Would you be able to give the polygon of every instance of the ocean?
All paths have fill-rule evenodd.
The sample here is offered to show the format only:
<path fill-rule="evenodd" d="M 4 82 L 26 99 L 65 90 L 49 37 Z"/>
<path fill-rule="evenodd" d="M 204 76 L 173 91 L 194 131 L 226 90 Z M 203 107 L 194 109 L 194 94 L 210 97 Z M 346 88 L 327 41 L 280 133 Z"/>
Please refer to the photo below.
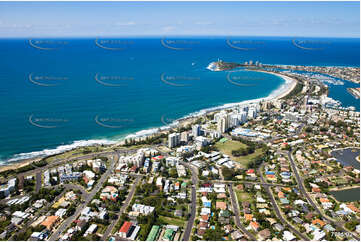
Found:
<path fill-rule="evenodd" d="M 50 154 L 74 147 L 94 143 L 111 143 L 134 133 L 145 133 L 169 124 L 175 120 L 198 111 L 231 103 L 266 97 L 277 91 L 284 83 L 283 79 L 269 74 L 242 70 L 235 72 L 213 72 L 206 69 L 209 63 L 218 59 L 233 62 L 257 61 L 268 64 L 339 66 L 359 66 L 360 39 L 306 38 L 298 39 L 282 37 L 189 37 L 165 38 L 157 37 L 147 38 L 135 38 L 31 39 L 0 39 L 1 66 L 0 77 L 0 126 L 0 159 L 3 163 L 36 156 Z M 359 111 L 359 102 L 346 91 L 346 87 L 358 85 L 346 81 L 345 85 L 334 87 L 330 83 L 330 95 L 347 106 L 354 105 Z"/>

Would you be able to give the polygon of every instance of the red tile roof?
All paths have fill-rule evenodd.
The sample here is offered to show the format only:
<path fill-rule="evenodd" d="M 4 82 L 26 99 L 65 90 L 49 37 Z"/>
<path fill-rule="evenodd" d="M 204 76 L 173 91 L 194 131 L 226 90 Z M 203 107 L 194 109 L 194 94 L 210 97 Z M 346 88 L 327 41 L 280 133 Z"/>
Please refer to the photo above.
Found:
<path fill-rule="evenodd" d="M 254 169 L 250 169 L 246 171 L 247 174 L 251 174 L 254 173 Z"/>
<path fill-rule="evenodd" d="M 127 221 L 126 222 L 125 221 L 119 231 L 120 232 L 127 233 L 131 227 L 132 225 L 132 223 Z"/>

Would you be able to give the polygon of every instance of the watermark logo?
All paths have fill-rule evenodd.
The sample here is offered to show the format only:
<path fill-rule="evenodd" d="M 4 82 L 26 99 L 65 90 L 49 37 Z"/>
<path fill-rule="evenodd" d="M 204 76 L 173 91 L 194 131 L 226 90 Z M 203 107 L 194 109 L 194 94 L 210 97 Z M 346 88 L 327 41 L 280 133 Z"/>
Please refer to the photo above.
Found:
<path fill-rule="evenodd" d="M 124 50 L 130 48 L 130 46 L 134 45 L 134 41 L 125 39 L 102 39 L 96 38 L 95 41 L 95 45 L 103 49 L 115 51 L 119 51 Z"/>
<path fill-rule="evenodd" d="M 328 46 L 332 43 L 329 41 L 313 40 L 299 39 L 301 40 L 293 39 L 292 42 L 292 44 L 296 47 L 300 49 L 307 50 L 322 50 L 326 48 L 326 46 Z"/>
<path fill-rule="evenodd" d="M 130 76 L 110 75 L 104 75 L 97 73 L 94 77 L 95 81 L 100 84 L 106 86 L 115 87 L 126 86 L 129 81 L 133 81 L 134 79 L 134 77 Z"/>
<path fill-rule="evenodd" d="M 172 39 L 162 38 L 160 41 L 162 46 L 169 49 L 174 50 L 191 50 L 195 45 L 199 45 L 201 41 L 189 39 L 182 39 L 176 38 Z"/>
<path fill-rule="evenodd" d="M 199 81 L 200 79 L 200 77 L 189 75 L 169 75 L 165 73 L 162 73 L 160 77 L 160 80 L 164 83 L 171 86 L 182 87 L 186 86 L 190 86 L 192 81 Z"/>
<path fill-rule="evenodd" d="M 251 77 L 253 76 L 242 75 L 238 72 L 228 72 L 226 78 L 227 81 L 232 84 L 237 86 L 244 87 L 254 86 L 258 85 L 255 83 L 257 82 L 265 80 L 265 78 L 259 77 Z M 237 74 L 239 75 L 236 75 Z"/>
<path fill-rule="evenodd" d="M 233 39 L 228 38 L 226 41 L 226 44 L 230 47 L 237 50 L 246 51 L 254 50 L 258 48 L 262 45 L 264 45 L 264 43 L 263 41 L 255 40 L 237 39 Z"/>
<path fill-rule="evenodd" d="M 99 125 L 106 128 L 110 128 L 114 129 L 127 127 L 128 126 L 132 123 L 134 123 L 134 120 L 132 119 L 123 118 L 111 116 L 104 116 L 96 115 L 94 119 L 95 123 Z"/>
<path fill-rule="evenodd" d="M 28 80 L 32 83 L 39 86 L 48 86 L 46 87 L 52 86 L 56 86 L 65 81 L 69 79 L 69 78 L 65 76 L 49 75 L 39 75 L 31 73 L 28 76 Z"/>
<path fill-rule="evenodd" d="M 39 39 L 37 40 L 31 39 L 28 40 L 29 45 L 33 47 L 34 48 L 41 50 L 53 50 L 58 49 L 63 46 L 65 46 L 69 44 L 69 42 L 64 40 L 50 39 Z"/>
<path fill-rule="evenodd" d="M 331 232 L 332 235 L 337 237 L 344 238 L 352 237 L 352 234 L 349 232 L 341 232 L 335 231 L 337 232 Z"/>
<path fill-rule="evenodd" d="M 37 117 L 33 114 L 31 114 L 28 119 L 29 123 L 34 126 L 41 128 L 45 128 L 50 129 L 59 127 L 63 124 L 68 122 L 68 120 L 63 118 L 46 116 L 42 117 Z"/>

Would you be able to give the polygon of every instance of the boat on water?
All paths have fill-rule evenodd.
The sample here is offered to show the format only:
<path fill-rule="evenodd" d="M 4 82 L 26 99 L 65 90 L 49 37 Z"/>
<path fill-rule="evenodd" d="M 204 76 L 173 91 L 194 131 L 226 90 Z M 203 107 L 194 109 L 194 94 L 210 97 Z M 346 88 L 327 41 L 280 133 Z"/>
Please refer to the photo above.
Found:
<path fill-rule="evenodd" d="M 354 98 L 359 99 L 360 97 L 360 92 L 358 88 L 347 88 L 347 90 Z"/>

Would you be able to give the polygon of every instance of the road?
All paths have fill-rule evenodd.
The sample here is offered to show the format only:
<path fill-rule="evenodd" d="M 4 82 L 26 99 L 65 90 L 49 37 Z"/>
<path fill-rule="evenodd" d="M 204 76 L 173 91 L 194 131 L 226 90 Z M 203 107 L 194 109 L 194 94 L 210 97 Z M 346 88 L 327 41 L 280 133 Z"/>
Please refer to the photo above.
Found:
<path fill-rule="evenodd" d="M 37 211 L 33 218 L 28 221 L 20 230 L 12 235 L 9 239 L 9 240 L 13 240 L 13 236 L 22 232 L 25 232 L 28 227 L 38 219 L 39 215 L 43 214 L 43 212 L 47 212 L 51 206 L 61 198 L 68 190 L 72 190 L 72 191 L 76 190 L 80 190 L 82 194 L 82 198 L 85 198 L 86 193 L 87 194 L 83 187 L 79 186 L 80 185 L 68 184 L 64 184 L 64 190 L 57 196 L 51 201 L 53 202 L 48 203 L 43 207 Z M 56 185 L 59 186 L 61 185 Z"/>
<path fill-rule="evenodd" d="M 18 177 L 24 176 L 24 177 L 35 174 L 39 172 L 41 173 L 42 172 L 56 166 L 76 160 L 92 159 L 93 158 L 100 155 L 108 156 L 109 155 L 119 154 L 119 152 L 122 152 L 131 153 L 137 149 L 130 149 L 127 147 L 118 147 L 113 151 L 106 151 L 79 156 L 70 158 L 68 156 L 67 158 L 55 159 L 48 164 L 42 167 L 35 166 L 34 164 L 30 164 L 34 167 L 34 169 L 20 173 L 17 174 L 12 176 L 7 177 L 7 180 Z M 75 153 L 71 156 L 77 155 L 80 153 Z M 157 147 L 162 145 L 154 145 L 154 147 Z"/>
<path fill-rule="evenodd" d="M 319 208 L 314 202 L 312 198 L 309 195 L 304 185 L 303 179 L 301 177 L 298 172 L 298 170 L 292 156 L 292 151 L 289 151 L 287 155 L 291 165 L 293 172 L 295 175 L 298 185 L 300 191 L 317 212 L 322 216 L 323 220 L 327 221 L 329 223 L 335 224 L 340 230 L 346 234 L 348 233 L 351 234 L 354 239 L 359 240 L 360 238 L 353 233 L 351 233 L 343 228 L 343 223 L 337 222 L 334 221 L 330 219 L 323 215 L 322 211 Z"/>
<path fill-rule="evenodd" d="M 228 184 L 229 191 L 231 198 L 231 202 L 233 209 L 233 211 L 235 215 L 235 221 L 238 228 L 247 236 L 249 240 L 255 241 L 257 240 L 254 236 L 254 235 L 249 232 L 241 223 L 239 215 L 240 215 L 240 213 L 237 200 L 234 193 L 232 186 L 232 184 Z"/>
<path fill-rule="evenodd" d="M 7 180 L 17 177 L 24 176 L 24 177 L 35 174 L 39 172 L 41 173 L 46 170 L 53 167 L 58 166 L 64 163 L 68 163 L 72 161 L 78 160 L 93 159 L 93 158 L 101 155 L 106 156 L 118 154 L 118 156 L 120 152 L 126 152 L 131 153 L 135 150 L 131 150 L 127 148 L 117 148 L 116 151 L 106 151 L 97 153 L 89 154 L 81 156 L 70 158 L 54 159 L 56 160 L 52 161 L 47 165 L 42 167 L 38 167 L 34 169 L 25 172 L 19 173 L 13 176 L 7 178 Z"/>
<path fill-rule="evenodd" d="M 36 175 L 36 189 L 35 189 L 37 193 L 39 192 L 42 184 L 42 174 L 41 172 L 37 172 Z"/>
<path fill-rule="evenodd" d="M 259 182 L 247 181 L 242 181 L 244 180 L 238 181 L 234 181 L 218 180 L 209 180 L 210 182 L 217 183 L 231 184 L 236 183 L 248 184 L 257 185 L 257 184 L 260 185 L 272 186 L 287 187 L 292 187 L 295 185 L 289 185 L 274 183 L 268 183 L 264 181 Z"/>
<path fill-rule="evenodd" d="M 290 230 L 300 238 L 303 240 L 309 241 L 310 239 L 306 236 L 301 233 L 296 229 L 289 223 L 284 218 L 276 201 L 273 193 L 268 185 L 263 185 L 270 199 L 275 212 L 277 216 L 284 225 L 287 225 Z M 261 181 L 264 182 L 264 176 L 263 178 L 262 168 L 264 164 L 262 164 L 258 169 L 258 171 L 260 175 Z"/>
<path fill-rule="evenodd" d="M 24 172 L 8 177 L 7 176 L 7 180 L 14 178 L 19 178 L 22 176 L 26 177 L 27 176 L 39 173 L 41 173 L 44 171 L 49 169 L 50 168 L 60 165 L 64 163 L 68 163 L 74 160 L 91 159 L 97 156 L 102 155 L 106 156 L 111 155 L 113 155 L 117 153 L 116 151 L 108 151 L 104 152 L 101 152 L 97 153 L 89 154 L 82 156 L 70 158 L 56 159 L 45 166 L 41 167 L 37 167 L 33 165 L 34 169 Z M 118 152 L 120 151 L 119 149 Z"/>
<path fill-rule="evenodd" d="M 88 194 L 85 190 L 84 187 L 83 187 L 80 185 L 70 183 L 68 184 L 62 184 L 62 187 L 63 185 L 66 191 L 69 190 L 74 191 L 79 190 L 81 193 L 82 198 L 85 199 Z M 58 184 L 57 186 L 59 186 Z"/>
<path fill-rule="evenodd" d="M 118 217 L 117 219 L 112 221 L 112 222 L 107 228 L 102 237 L 102 240 L 105 241 L 108 237 L 112 231 L 115 225 L 119 222 L 120 218 L 120 217 L 127 208 L 134 195 L 136 188 L 139 182 L 141 177 L 139 176 L 138 176 L 132 186 L 131 190 L 128 195 L 123 205 L 118 213 L 117 212 Z"/>
<path fill-rule="evenodd" d="M 101 189 L 104 183 L 109 176 L 114 170 L 116 164 L 119 158 L 119 154 L 116 152 L 113 158 L 110 166 L 97 182 L 95 187 L 93 188 L 91 192 L 87 194 L 84 200 L 80 206 L 77 209 L 75 213 L 64 221 L 58 228 L 49 238 L 48 240 L 53 241 L 57 240 L 60 235 L 64 232 L 73 221 L 74 220 L 79 216 L 81 212 L 93 198 L 97 192 Z"/>
<path fill-rule="evenodd" d="M 186 230 L 185 228 L 184 234 L 182 240 L 185 241 L 189 241 L 193 226 L 196 215 L 196 188 L 198 184 L 198 173 L 196 169 L 187 163 L 183 162 L 181 162 L 182 164 L 186 166 L 191 170 L 192 176 L 192 189 L 191 194 L 192 192 L 191 199 L 191 215 L 187 223 Z"/>

